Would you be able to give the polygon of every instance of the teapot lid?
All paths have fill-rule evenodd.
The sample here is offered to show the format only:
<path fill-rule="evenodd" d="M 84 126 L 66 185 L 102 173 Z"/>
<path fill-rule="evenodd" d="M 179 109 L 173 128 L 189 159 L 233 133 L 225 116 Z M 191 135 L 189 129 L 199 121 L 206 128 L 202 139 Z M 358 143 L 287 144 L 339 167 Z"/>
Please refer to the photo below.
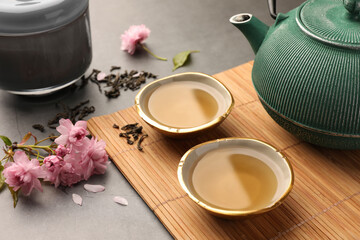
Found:
<path fill-rule="evenodd" d="M 316 39 L 330 44 L 353 49 L 360 49 L 360 17 L 359 13 L 360 9 L 360 0 L 311 0 L 300 6 L 297 17 L 297 22 L 301 29 L 307 34 Z"/>
<path fill-rule="evenodd" d="M 88 0 L 0 0 L 0 35 L 23 35 L 51 30 L 69 23 L 76 19 L 79 16 L 88 8 Z"/>

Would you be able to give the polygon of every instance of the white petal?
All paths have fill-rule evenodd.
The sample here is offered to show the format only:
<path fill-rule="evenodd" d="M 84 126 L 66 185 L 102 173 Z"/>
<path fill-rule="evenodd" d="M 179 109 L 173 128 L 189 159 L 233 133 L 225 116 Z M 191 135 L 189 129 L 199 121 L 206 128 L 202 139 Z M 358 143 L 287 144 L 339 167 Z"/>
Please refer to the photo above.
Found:
<path fill-rule="evenodd" d="M 134 77 L 138 77 L 144 72 L 139 72 L 131 76 L 133 77 L 136 78 Z"/>
<path fill-rule="evenodd" d="M 82 197 L 80 195 L 76 194 L 72 194 L 72 198 L 74 202 L 75 203 L 81 206 L 82 206 Z"/>
<path fill-rule="evenodd" d="M 104 79 L 106 77 L 106 73 L 102 72 L 100 72 L 99 74 L 98 72 L 97 79 L 98 81 L 99 79 L 99 81 Z"/>
<path fill-rule="evenodd" d="M 85 184 L 84 187 L 86 191 L 91 192 L 98 193 L 96 192 L 101 192 L 105 190 L 105 187 L 101 185 L 97 185 Z"/>
<path fill-rule="evenodd" d="M 113 198 L 114 202 L 115 202 L 121 205 L 126 206 L 128 205 L 128 201 L 124 198 L 120 196 L 116 196 Z"/>

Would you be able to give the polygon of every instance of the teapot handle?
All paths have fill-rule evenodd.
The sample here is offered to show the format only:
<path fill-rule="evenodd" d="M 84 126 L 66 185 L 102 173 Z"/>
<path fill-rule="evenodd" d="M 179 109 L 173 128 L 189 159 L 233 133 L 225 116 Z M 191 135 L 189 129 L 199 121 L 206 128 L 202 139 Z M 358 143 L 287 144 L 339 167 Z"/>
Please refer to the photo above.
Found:
<path fill-rule="evenodd" d="M 276 19 L 277 15 L 276 10 L 276 0 L 268 0 L 268 5 L 271 17 L 274 19 Z"/>

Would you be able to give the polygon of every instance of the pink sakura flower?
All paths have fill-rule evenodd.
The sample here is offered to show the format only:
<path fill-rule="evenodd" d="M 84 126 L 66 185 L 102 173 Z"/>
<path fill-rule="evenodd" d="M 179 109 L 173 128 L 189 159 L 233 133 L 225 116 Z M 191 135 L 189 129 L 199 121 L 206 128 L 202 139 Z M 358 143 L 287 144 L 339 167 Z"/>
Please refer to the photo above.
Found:
<path fill-rule="evenodd" d="M 71 163 L 74 168 L 74 172 L 82 176 L 83 179 L 88 180 L 91 175 L 95 174 L 101 174 L 105 173 L 107 167 L 108 161 L 108 156 L 105 150 L 105 145 L 106 145 L 104 141 L 98 141 L 94 138 L 90 139 L 86 138 L 83 141 L 83 145 L 65 156 L 64 159 L 65 162 Z"/>
<path fill-rule="evenodd" d="M 108 156 L 105 150 L 106 144 L 103 140 L 98 141 L 92 137 L 91 142 L 91 146 L 89 150 L 87 155 L 93 162 L 94 166 L 94 170 L 93 174 L 104 174 L 106 170 L 109 163 L 108 158 Z"/>
<path fill-rule="evenodd" d="M 139 25 L 133 25 L 129 27 L 129 29 L 124 32 L 125 33 L 121 35 L 122 42 L 121 46 L 121 50 L 128 51 L 129 54 L 133 55 L 136 49 L 137 44 L 142 43 L 147 39 L 150 34 L 150 29 L 149 29 L 143 24 Z"/>
<path fill-rule="evenodd" d="M 105 146 L 106 146 L 105 142 L 103 140 L 97 141 L 96 138 L 92 138 L 92 139 L 88 141 L 87 151 L 83 151 L 83 153 L 81 159 L 80 164 L 83 170 L 83 176 L 86 181 L 91 175 L 96 174 L 104 174 L 107 168 L 108 163 L 108 156 L 105 150 Z"/>
<path fill-rule="evenodd" d="M 63 157 L 70 152 L 70 149 L 69 149 L 64 146 L 60 144 L 55 150 L 56 156 L 58 156 L 62 158 Z"/>
<path fill-rule="evenodd" d="M 78 158 L 79 154 L 78 151 L 72 151 L 64 156 L 64 159 L 58 156 L 54 155 L 49 156 L 45 158 L 43 163 L 43 167 L 46 172 L 46 176 L 44 179 L 45 181 L 49 181 L 57 187 L 60 185 L 67 186 L 71 186 L 76 183 L 82 180 L 82 170 L 80 166 Z"/>
<path fill-rule="evenodd" d="M 87 130 L 86 129 L 87 125 L 87 121 L 78 121 L 74 126 L 72 123 L 69 119 L 60 119 L 59 123 L 61 124 L 55 129 L 62 134 L 57 138 L 55 139 L 55 143 L 63 145 L 72 144 L 70 145 L 81 146 L 82 144 L 82 140 L 89 134 Z"/>
<path fill-rule="evenodd" d="M 55 187 L 58 187 L 60 183 L 60 180 L 59 175 L 61 171 L 62 166 L 65 164 L 61 156 L 51 155 L 44 159 L 42 167 L 46 173 L 46 175 L 44 179 L 45 181 L 49 181 L 55 185 Z M 63 145 L 58 145 L 61 146 Z"/>
<path fill-rule="evenodd" d="M 63 158 L 58 155 L 52 155 L 45 158 L 44 161 L 43 167 L 46 173 L 45 181 L 49 181 L 57 187 L 60 185 L 66 186 L 70 186 L 84 179 L 87 180 L 92 174 L 104 174 L 106 170 L 108 162 L 108 156 L 105 150 L 105 141 L 98 141 L 94 138 L 90 139 L 84 137 L 80 146 L 73 149 L 65 154 Z M 64 147 L 58 147 L 60 153 Z"/>
<path fill-rule="evenodd" d="M 153 53 L 143 44 L 145 40 L 149 37 L 150 33 L 150 29 L 149 29 L 143 24 L 140 25 L 133 25 L 129 27 L 129 29 L 124 32 L 125 33 L 121 35 L 122 44 L 121 45 L 121 50 L 127 51 L 129 54 L 133 55 L 135 52 L 137 45 L 140 45 L 142 48 L 153 56 L 161 60 L 167 61 L 167 59 L 158 56 Z"/>
<path fill-rule="evenodd" d="M 88 148 L 90 139 L 86 138 L 85 137 L 82 141 L 82 145 L 69 153 L 65 156 L 64 157 L 64 162 L 71 164 L 72 168 L 73 168 L 72 172 L 82 177 L 84 174 L 82 173 L 86 170 L 81 166 L 82 156 L 83 152 L 86 152 Z"/>
<path fill-rule="evenodd" d="M 5 182 L 16 191 L 20 189 L 24 195 L 30 195 L 31 191 L 35 188 L 42 192 L 41 182 L 40 184 L 39 178 L 43 178 L 47 175 L 40 166 L 38 159 L 33 159 L 30 161 L 26 154 L 23 151 L 15 153 L 13 158 L 15 162 L 10 162 L 6 163 L 4 167 L 3 174 L 6 179 Z"/>
<path fill-rule="evenodd" d="M 62 167 L 60 172 L 59 175 L 60 184 L 63 186 L 69 186 L 69 187 L 76 183 L 77 183 L 82 180 L 82 178 L 80 174 L 79 174 L 71 163 L 66 162 Z"/>
<path fill-rule="evenodd" d="M 62 134 L 54 141 L 58 144 L 58 146 L 55 151 L 56 155 L 52 155 L 45 158 L 43 162 L 43 169 L 46 174 L 44 178 L 45 181 L 49 181 L 57 187 L 60 185 L 66 186 L 70 186 L 84 179 L 87 180 L 92 174 L 103 174 L 106 170 L 108 162 L 108 156 L 105 150 L 105 141 L 98 141 L 94 138 L 90 139 L 86 137 L 88 133 L 86 129 L 86 121 L 78 121 L 74 126 L 69 119 L 62 119 L 58 122 L 61 124 L 57 127 L 57 131 Z"/>

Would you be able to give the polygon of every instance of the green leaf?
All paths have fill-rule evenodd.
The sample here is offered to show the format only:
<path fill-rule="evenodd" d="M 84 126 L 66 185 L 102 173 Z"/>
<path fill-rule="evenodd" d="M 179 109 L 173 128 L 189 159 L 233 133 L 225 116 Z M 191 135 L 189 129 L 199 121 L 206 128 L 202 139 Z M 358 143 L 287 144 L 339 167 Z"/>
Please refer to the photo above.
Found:
<path fill-rule="evenodd" d="M 14 191 L 13 188 L 8 186 L 9 189 L 11 193 L 13 198 L 13 202 L 14 208 L 16 207 L 18 200 L 18 191 Z"/>
<path fill-rule="evenodd" d="M 0 191 L 2 189 L 5 183 L 5 178 L 2 173 L 4 169 L 4 168 L 1 164 L 0 167 Z"/>
<path fill-rule="evenodd" d="M 12 144 L 11 140 L 7 137 L 5 136 L 0 135 L 0 137 L 7 146 L 11 146 Z"/>
<path fill-rule="evenodd" d="M 195 53 L 200 51 L 194 50 L 190 50 L 188 51 L 184 51 L 179 53 L 174 56 L 173 61 L 174 66 L 172 70 L 173 71 L 174 71 L 178 68 L 183 66 L 185 64 L 189 57 L 191 53 Z"/>

